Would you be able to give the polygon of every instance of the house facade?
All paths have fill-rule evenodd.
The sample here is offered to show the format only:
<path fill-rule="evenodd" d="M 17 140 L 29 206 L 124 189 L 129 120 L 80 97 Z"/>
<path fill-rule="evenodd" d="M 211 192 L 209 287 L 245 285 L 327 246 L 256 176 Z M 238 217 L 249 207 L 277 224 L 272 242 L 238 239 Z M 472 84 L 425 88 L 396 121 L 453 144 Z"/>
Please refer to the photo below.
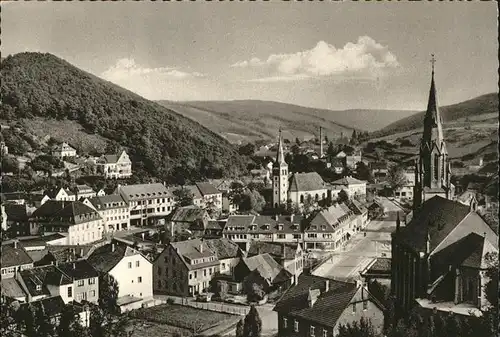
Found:
<path fill-rule="evenodd" d="M 332 195 L 336 194 L 338 197 L 338 191 L 343 190 L 348 194 L 349 198 L 359 197 L 366 196 L 366 181 L 362 181 L 357 179 L 350 176 L 346 176 L 331 183 L 332 189 Z"/>
<path fill-rule="evenodd" d="M 213 278 L 219 271 L 219 261 L 215 252 L 210 249 L 206 242 L 200 239 L 193 239 L 193 240 L 174 242 L 170 243 L 154 261 L 154 271 L 153 275 L 154 291 L 160 293 L 166 293 L 179 296 L 193 296 L 207 291 Z"/>
<path fill-rule="evenodd" d="M 97 162 L 98 170 L 103 174 L 106 179 L 121 179 L 130 178 L 132 175 L 132 163 L 128 155 L 125 151 L 120 152 L 122 153 L 117 154 L 107 155 L 103 155 Z"/>
<path fill-rule="evenodd" d="M 313 202 L 317 202 L 326 200 L 328 196 L 328 188 L 327 186 L 319 174 L 315 172 L 309 172 L 307 173 L 294 173 L 290 180 L 290 186 L 288 195 L 288 199 L 292 201 L 292 203 L 300 207 L 305 201 L 309 199 Z"/>
<path fill-rule="evenodd" d="M 278 313 L 278 336 L 317 337 L 335 337 L 338 333 L 339 325 L 359 321 L 363 317 L 371 320 L 376 333 L 381 333 L 383 326 L 383 312 L 384 308 L 370 293 L 366 287 L 362 285 L 332 280 L 310 275 L 302 275 L 299 279 L 297 284 L 288 289 L 273 309 Z"/>
<path fill-rule="evenodd" d="M 86 185 L 77 185 L 75 189 L 76 200 L 80 200 L 81 199 L 95 197 L 97 194 L 90 186 Z"/>
<path fill-rule="evenodd" d="M 56 157 L 61 159 L 67 157 L 76 157 L 77 153 L 76 149 L 75 149 L 65 142 L 61 144 L 56 146 L 52 151 L 52 156 Z"/>
<path fill-rule="evenodd" d="M 118 230 L 128 230 L 130 227 L 130 212 L 128 203 L 124 200 L 122 196 L 118 194 L 111 194 L 113 195 L 97 196 L 83 200 L 84 204 L 94 209 L 101 217 L 103 221 L 103 228 L 105 232 L 112 232 Z"/>
<path fill-rule="evenodd" d="M 202 195 L 204 206 L 211 205 L 217 210 L 222 210 L 223 204 L 222 196 L 222 192 L 209 183 L 196 183 L 196 186 Z"/>
<path fill-rule="evenodd" d="M 33 261 L 24 248 L 20 246 L 18 241 L 14 240 L 11 244 L 2 244 L 1 247 L 0 261 L 1 275 L 1 280 L 15 277 L 17 273 L 23 270 L 29 269 L 33 268 Z"/>
<path fill-rule="evenodd" d="M 61 201 L 75 201 L 77 200 L 76 195 L 75 193 L 68 189 L 60 188 L 60 189 L 48 193 L 48 195 L 52 200 Z"/>
<path fill-rule="evenodd" d="M 130 214 L 130 224 L 141 226 L 147 224 L 153 224 L 164 218 L 173 210 L 174 204 L 174 197 L 170 191 L 161 183 L 154 183 L 150 184 L 142 184 L 118 186 L 114 193 L 121 195 L 124 200 L 128 203 Z"/>

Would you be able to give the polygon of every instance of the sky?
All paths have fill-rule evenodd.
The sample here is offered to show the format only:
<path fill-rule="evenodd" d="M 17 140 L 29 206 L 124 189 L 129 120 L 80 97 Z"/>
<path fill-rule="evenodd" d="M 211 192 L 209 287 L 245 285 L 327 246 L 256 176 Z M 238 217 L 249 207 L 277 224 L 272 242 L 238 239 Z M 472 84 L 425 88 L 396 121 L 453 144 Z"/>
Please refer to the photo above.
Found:
<path fill-rule="evenodd" d="M 440 105 L 452 104 L 484 94 L 498 91 L 498 72 L 497 7 L 495 2 L 335 2 L 87 2 L 2 2 L 1 43 L 2 57 L 24 51 L 48 52 L 60 57 L 80 68 L 153 100 L 220 100 L 253 99 L 276 101 L 334 110 L 359 108 L 425 110 L 430 80 L 431 54 L 435 54 L 436 80 Z"/>

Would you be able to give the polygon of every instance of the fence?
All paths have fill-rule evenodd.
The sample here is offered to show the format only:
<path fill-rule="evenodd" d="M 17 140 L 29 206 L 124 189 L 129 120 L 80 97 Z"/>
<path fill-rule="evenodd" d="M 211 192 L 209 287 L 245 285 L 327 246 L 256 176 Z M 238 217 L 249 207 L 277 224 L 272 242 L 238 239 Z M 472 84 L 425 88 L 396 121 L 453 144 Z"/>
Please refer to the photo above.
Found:
<path fill-rule="evenodd" d="M 175 297 L 170 297 L 171 300 L 173 300 L 173 303 L 186 306 L 190 306 L 199 309 L 220 312 L 237 315 L 245 315 L 249 312 L 250 308 L 246 306 L 234 304 L 230 304 L 215 302 L 198 302 L 188 299 L 179 298 Z"/>

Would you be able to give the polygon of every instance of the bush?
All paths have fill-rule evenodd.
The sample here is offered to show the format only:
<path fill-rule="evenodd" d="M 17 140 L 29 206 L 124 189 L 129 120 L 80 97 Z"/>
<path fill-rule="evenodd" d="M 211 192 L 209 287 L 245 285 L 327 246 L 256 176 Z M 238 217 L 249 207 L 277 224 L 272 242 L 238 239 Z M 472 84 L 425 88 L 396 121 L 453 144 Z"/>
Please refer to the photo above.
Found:
<path fill-rule="evenodd" d="M 264 291 L 261 286 L 255 283 L 254 282 L 251 286 L 247 295 L 247 300 L 250 302 L 258 302 L 264 299 L 265 295 L 266 295 Z"/>
<path fill-rule="evenodd" d="M 172 298 L 168 298 L 166 302 L 168 303 L 166 304 L 175 304 L 175 300 Z"/>

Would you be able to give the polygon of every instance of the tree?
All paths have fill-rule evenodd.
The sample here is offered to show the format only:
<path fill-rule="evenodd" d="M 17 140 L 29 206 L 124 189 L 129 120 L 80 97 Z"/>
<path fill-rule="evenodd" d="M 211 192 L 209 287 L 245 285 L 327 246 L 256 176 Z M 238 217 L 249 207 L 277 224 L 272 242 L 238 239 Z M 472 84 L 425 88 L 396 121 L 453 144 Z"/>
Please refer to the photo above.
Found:
<path fill-rule="evenodd" d="M 113 276 L 107 273 L 100 273 L 99 278 L 99 306 L 105 313 L 114 314 L 120 311 L 117 302 L 119 290 L 119 287 L 117 282 Z"/>
<path fill-rule="evenodd" d="M 240 155 L 251 156 L 255 153 L 255 145 L 252 143 L 248 143 L 239 147 L 238 151 Z"/>
<path fill-rule="evenodd" d="M 358 143 L 358 139 L 357 135 L 356 130 L 353 130 L 353 131 L 350 142 L 352 144 L 356 144 Z"/>
<path fill-rule="evenodd" d="M 53 326 L 50 321 L 50 320 L 45 311 L 45 309 L 42 304 L 42 302 L 38 302 L 36 307 L 35 316 L 35 324 L 37 332 L 37 336 L 42 337 L 52 337 L 54 334 L 54 330 Z"/>
<path fill-rule="evenodd" d="M 36 312 L 34 308 L 31 303 L 27 303 L 29 304 L 23 306 L 17 311 L 16 320 L 20 325 L 22 329 L 27 337 L 34 337 L 37 335 L 36 328 Z"/>
<path fill-rule="evenodd" d="M 219 280 L 216 284 L 216 290 L 219 298 L 224 299 L 226 298 L 228 290 L 228 287 L 227 282 L 226 282 Z"/>
<path fill-rule="evenodd" d="M 80 322 L 80 318 L 79 314 L 73 306 L 66 306 L 65 310 L 61 314 L 60 320 L 57 329 L 58 336 L 61 337 L 71 336 L 78 337 L 83 335 L 84 330 Z"/>
<path fill-rule="evenodd" d="M 241 199 L 239 206 L 240 211 L 250 211 L 261 212 L 263 208 L 265 205 L 265 200 L 263 196 L 256 190 L 247 190 L 242 194 Z"/>
<path fill-rule="evenodd" d="M 18 173 L 19 171 L 19 162 L 15 157 L 7 155 L 8 156 L 3 156 L 1 163 L 1 166 L 2 172 L 9 173 Z"/>
<path fill-rule="evenodd" d="M 360 162 L 356 163 L 356 173 L 355 177 L 360 180 L 371 182 L 373 182 L 373 177 L 371 173 L 371 171 L 368 167 L 364 162 Z"/>
<path fill-rule="evenodd" d="M 340 324 L 339 327 L 338 337 L 377 337 L 379 336 L 376 332 L 370 320 L 363 317 L 362 316 L 359 322 L 355 321 L 351 323 L 347 323 L 346 325 Z"/>
<path fill-rule="evenodd" d="M 247 300 L 250 302 L 256 302 L 260 301 L 265 298 L 265 293 L 261 286 L 255 283 L 252 283 L 248 289 L 247 292 Z"/>
<path fill-rule="evenodd" d="M 343 190 L 339 191 L 338 195 L 338 199 L 337 199 L 339 203 L 341 203 L 345 202 L 349 200 L 349 197 L 346 191 L 342 189 Z"/>
<path fill-rule="evenodd" d="M 254 305 L 252 305 L 247 315 L 245 316 L 243 330 L 243 337 L 260 337 L 262 332 L 262 321 L 256 308 Z"/>
<path fill-rule="evenodd" d="M 388 180 L 389 184 L 393 190 L 397 189 L 401 187 L 406 183 L 406 179 L 403 168 L 402 168 L 398 165 L 394 165 L 389 168 L 388 173 Z"/>
<path fill-rule="evenodd" d="M 11 306 L 11 305 L 7 304 L 5 300 L 1 302 L 0 313 L 0 336 L 13 337 L 14 333 L 12 328 L 15 323 L 16 323 L 15 316 L 15 312 Z"/>
<path fill-rule="evenodd" d="M 327 152 L 326 151 L 327 156 L 332 157 L 334 157 L 336 154 L 336 149 L 334 144 L 333 141 L 330 141 L 328 145 Z"/>
<path fill-rule="evenodd" d="M 306 216 L 310 214 L 311 214 L 314 209 L 315 205 L 315 203 L 310 194 L 307 194 L 306 198 L 304 200 L 302 207 L 303 212 Z"/>
<path fill-rule="evenodd" d="M 184 206 L 188 206 L 193 204 L 194 195 L 191 191 L 185 188 L 180 188 L 173 191 L 174 198 L 177 204 L 178 205 L 182 207 Z"/>
<path fill-rule="evenodd" d="M 238 322 L 236 326 L 236 337 L 243 337 L 244 335 L 244 323 L 243 319 L 239 321 Z"/>
<path fill-rule="evenodd" d="M 325 135 L 324 137 L 324 141 L 327 145 L 329 142 L 329 140 L 327 135 Z"/>

